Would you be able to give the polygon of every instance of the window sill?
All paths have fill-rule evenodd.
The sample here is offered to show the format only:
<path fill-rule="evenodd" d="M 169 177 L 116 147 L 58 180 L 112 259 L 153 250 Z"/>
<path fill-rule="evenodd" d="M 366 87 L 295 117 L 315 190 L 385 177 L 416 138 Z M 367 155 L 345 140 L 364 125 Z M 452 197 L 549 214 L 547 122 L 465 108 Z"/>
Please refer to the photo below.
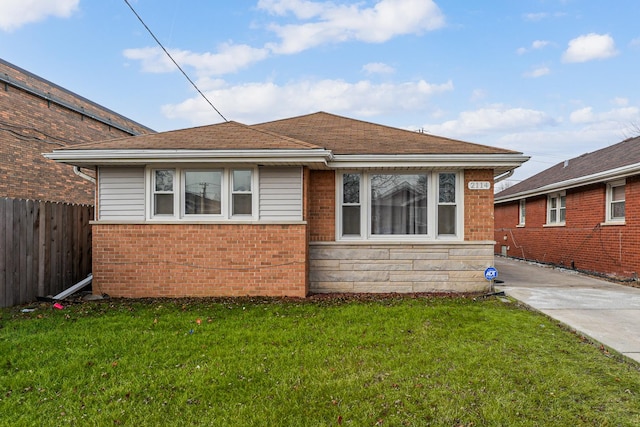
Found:
<path fill-rule="evenodd" d="M 525 228 L 525 224 L 518 224 L 517 223 L 516 228 Z"/>
<path fill-rule="evenodd" d="M 608 221 L 606 222 L 600 223 L 600 226 L 622 226 L 626 225 L 626 222 L 624 221 Z"/>
<path fill-rule="evenodd" d="M 565 223 L 552 223 L 550 224 L 544 224 L 543 227 L 544 228 L 563 227 L 565 227 Z"/>

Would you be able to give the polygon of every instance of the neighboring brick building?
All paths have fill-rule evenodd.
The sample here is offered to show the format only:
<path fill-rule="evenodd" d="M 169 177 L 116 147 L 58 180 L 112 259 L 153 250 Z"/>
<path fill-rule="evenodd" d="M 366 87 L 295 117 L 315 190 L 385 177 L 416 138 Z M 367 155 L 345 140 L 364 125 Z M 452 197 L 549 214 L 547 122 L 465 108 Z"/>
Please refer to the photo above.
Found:
<path fill-rule="evenodd" d="M 152 130 L 5 61 L 0 61 L 0 197 L 88 204 L 94 204 L 94 185 L 74 174 L 72 166 L 63 165 L 44 158 L 41 154 L 57 148 L 98 140 L 151 133 Z"/>
<path fill-rule="evenodd" d="M 615 277 L 621 279 L 636 279 L 640 271 L 640 137 L 636 137 L 558 164 L 497 194 L 495 198 L 495 253 L 523 259 L 537 261 Z"/>
<path fill-rule="evenodd" d="M 250 126 L 233 122 L 57 149 L 46 156 L 66 164 L 98 168 L 97 201 L 93 256 L 94 292 L 125 297 L 231 296 L 256 295 L 305 297 L 310 292 L 478 292 L 489 288 L 482 272 L 493 263 L 493 179 L 528 160 L 521 153 L 383 126 L 324 113 L 314 114 Z"/>

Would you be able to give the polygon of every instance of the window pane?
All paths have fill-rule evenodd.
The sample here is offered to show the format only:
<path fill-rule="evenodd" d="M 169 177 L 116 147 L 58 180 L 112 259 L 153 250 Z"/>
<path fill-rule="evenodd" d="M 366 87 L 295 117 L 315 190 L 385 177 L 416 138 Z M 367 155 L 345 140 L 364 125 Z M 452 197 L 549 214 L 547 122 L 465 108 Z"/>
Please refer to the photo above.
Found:
<path fill-rule="evenodd" d="M 456 177 L 454 173 L 440 173 L 439 176 L 439 203 L 455 203 L 455 177 Z"/>
<path fill-rule="evenodd" d="M 251 192 L 251 179 L 252 171 L 248 170 L 233 170 L 233 192 Z"/>
<path fill-rule="evenodd" d="M 174 171 L 172 170 L 155 170 L 155 192 L 173 192 Z"/>
<path fill-rule="evenodd" d="M 173 215 L 174 211 L 173 194 L 154 194 L 154 215 Z"/>
<path fill-rule="evenodd" d="M 252 194 L 234 194 L 232 198 L 233 210 L 232 215 L 252 215 Z"/>
<path fill-rule="evenodd" d="M 625 186 L 615 186 L 617 187 L 612 187 L 612 201 L 624 201 L 625 199 Z"/>
<path fill-rule="evenodd" d="M 360 201 L 360 174 L 343 174 L 343 203 L 348 204 L 358 204 Z"/>
<path fill-rule="evenodd" d="M 427 176 L 423 174 L 417 175 L 391 174 L 383 175 L 371 175 L 371 233 L 375 235 L 411 235 L 427 233 Z"/>
<path fill-rule="evenodd" d="M 456 235 L 456 205 L 439 205 L 438 208 L 438 235 Z"/>
<path fill-rule="evenodd" d="M 552 197 L 550 200 L 551 205 L 551 209 L 555 209 L 557 206 L 557 199 L 556 197 Z"/>
<path fill-rule="evenodd" d="M 550 215 L 549 222 L 552 223 L 558 222 L 557 221 L 557 212 L 556 210 L 552 210 L 550 211 Z"/>
<path fill-rule="evenodd" d="M 343 206 L 342 211 L 342 220 L 343 224 L 342 229 L 342 235 L 361 235 L 360 220 L 360 206 Z"/>
<path fill-rule="evenodd" d="M 566 196 L 561 196 L 560 199 L 560 207 L 563 208 L 566 206 Z"/>
<path fill-rule="evenodd" d="M 222 172 L 218 171 L 185 171 L 185 214 L 221 214 L 221 188 Z"/>
<path fill-rule="evenodd" d="M 623 200 L 622 202 L 618 202 L 612 203 L 611 208 L 612 214 L 612 218 L 625 218 L 625 203 Z"/>
<path fill-rule="evenodd" d="M 566 218 L 566 209 L 562 208 L 560 210 L 560 222 L 565 222 Z"/>

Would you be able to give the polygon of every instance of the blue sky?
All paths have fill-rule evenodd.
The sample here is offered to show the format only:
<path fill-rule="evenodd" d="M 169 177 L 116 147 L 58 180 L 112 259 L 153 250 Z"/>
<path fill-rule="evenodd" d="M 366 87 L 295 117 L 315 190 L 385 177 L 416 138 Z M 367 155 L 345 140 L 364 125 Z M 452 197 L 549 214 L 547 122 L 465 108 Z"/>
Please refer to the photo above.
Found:
<path fill-rule="evenodd" d="M 322 111 L 413 130 L 521 151 L 533 158 L 515 173 L 512 180 L 521 180 L 566 159 L 604 147 L 640 133 L 640 89 L 638 73 L 640 62 L 640 2 L 636 0 L 514 0 L 492 1 L 371 0 L 359 1 L 256 0 L 218 1 L 194 0 L 129 0 L 138 13 L 194 81 L 226 118 L 248 124 Z M 0 0 L 0 57 L 158 131 L 222 122 L 222 118 L 203 100 L 165 56 L 123 0 Z"/>

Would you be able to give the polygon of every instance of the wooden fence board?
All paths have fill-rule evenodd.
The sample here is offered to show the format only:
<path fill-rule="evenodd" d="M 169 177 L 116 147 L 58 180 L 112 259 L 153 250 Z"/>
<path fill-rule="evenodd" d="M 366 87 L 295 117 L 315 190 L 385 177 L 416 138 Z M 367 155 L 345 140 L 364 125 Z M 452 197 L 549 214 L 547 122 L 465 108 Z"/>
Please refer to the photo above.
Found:
<path fill-rule="evenodd" d="M 0 308 L 31 302 L 38 296 L 55 295 L 87 277 L 91 272 L 91 239 L 90 220 L 93 214 L 93 207 L 86 206 L 16 199 L 2 198 L 0 202 Z"/>
<path fill-rule="evenodd" d="M 7 246 L 6 207 L 7 203 L 5 197 L 0 200 L 0 307 L 6 307 L 6 279 L 7 275 L 6 258 L 8 251 L 6 250 Z"/>

